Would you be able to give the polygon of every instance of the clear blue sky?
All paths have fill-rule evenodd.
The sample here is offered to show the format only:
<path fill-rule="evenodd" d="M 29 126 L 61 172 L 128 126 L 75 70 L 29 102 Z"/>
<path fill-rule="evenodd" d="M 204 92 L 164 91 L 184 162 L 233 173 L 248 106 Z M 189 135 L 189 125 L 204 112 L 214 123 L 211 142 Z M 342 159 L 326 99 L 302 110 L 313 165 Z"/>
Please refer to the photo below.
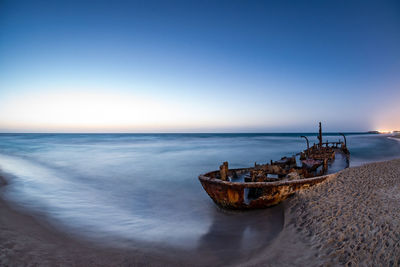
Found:
<path fill-rule="evenodd" d="M 306 131 L 315 130 L 318 121 L 323 121 L 329 131 L 357 131 L 400 128 L 400 1 L 394 1 L 144 1 L 0 1 L 0 132 L 26 131 L 97 132 L 253 132 Z"/>

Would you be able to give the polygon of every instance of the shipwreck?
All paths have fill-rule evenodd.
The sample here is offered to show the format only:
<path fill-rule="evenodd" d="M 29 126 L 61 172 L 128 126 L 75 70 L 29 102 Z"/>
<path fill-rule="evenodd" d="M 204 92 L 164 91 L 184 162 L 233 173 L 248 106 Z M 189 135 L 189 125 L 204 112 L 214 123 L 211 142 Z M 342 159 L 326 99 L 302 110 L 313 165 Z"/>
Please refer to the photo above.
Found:
<path fill-rule="evenodd" d="M 219 170 L 213 171 L 200 175 L 199 179 L 204 189 L 211 198 L 218 206 L 228 209 L 237 209 L 241 210 L 263 208 L 269 207 L 277 204 L 284 200 L 299 190 L 307 188 L 322 182 L 335 175 L 336 172 L 349 166 L 350 153 L 347 147 L 347 143 L 345 135 L 340 133 L 343 137 L 343 141 L 331 142 L 323 142 L 321 123 L 319 125 L 318 144 L 314 144 L 310 146 L 308 138 L 304 135 L 307 145 L 307 149 L 290 157 L 284 157 L 277 161 L 272 161 L 267 164 L 259 164 L 255 163 L 254 167 L 234 169 L 229 169 L 227 161 L 220 166 Z"/>

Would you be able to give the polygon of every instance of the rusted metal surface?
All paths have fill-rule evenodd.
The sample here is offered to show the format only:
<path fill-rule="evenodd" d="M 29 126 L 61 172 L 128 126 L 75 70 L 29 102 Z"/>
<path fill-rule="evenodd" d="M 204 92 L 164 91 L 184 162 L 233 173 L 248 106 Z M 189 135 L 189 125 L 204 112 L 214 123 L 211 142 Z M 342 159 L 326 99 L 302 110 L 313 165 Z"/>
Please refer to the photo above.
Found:
<path fill-rule="evenodd" d="M 301 138 L 305 138 L 305 139 L 307 143 L 307 149 L 309 149 L 309 141 L 307 137 L 305 136 L 301 136 Z"/>
<path fill-rule="evenodd" d="M 319 141 L 319 146 L 321 149 L 322 145 L 322 129 L 321 122 L 319 122 L 319 133 L 318 137 Z"/>
<path fill-rule="evenodd" d="M 199 176 L 199 179 L 204 189 L 217 205 L 223 208 L 232 209 L 252 209 L 269 207 L 277 204 L 296 192 L 301 189 L 304 189 L 322 182 L 331 177 L 334 177 L 336 174 L 327 175 L 318 177 L 288 181 L 266 182 L 255 182 L 249 183 L 231 182 L 223 181 L 217 178 L 210 178 L 210 173 Z M 247 199 L 246 192 L 250 190 L 256 191 L 256 196 L 260 196 L 253 199 Z"/>
<path fill-rule="evenodd" d="M 199 176 L 199 179 L 204 189 L 218 206 L 229 209 L 252 209 L 269 207 L 277 204 L 296 192 L 322 182 L 331 177 L 335 177 L 335 174 L 326 175 L 330 164 L 335 160 L 335 154 L 340 153 L 344 155 L 347 163 L 348 168 L 350 155 L 345 142 L 322 142 L 322 136 L 321 123 L 320 125 L 318 138 L 320 144 L 309 147 L 307 137 L 307 149 L 300 153 L 300 159 L 303 166 L 298 166 L 295 156 L 289 157 L 284 157 L 277 161 L 273 161 L 269 164 L 256 164 L 251 168 L 233 169 L 229 170 L 228 162 L 224 162 L 220 167 L 220 170 L 207 173 Z"/>
<path fill-rule="evenodd" d="M 220 167 L 220 178 L 221 180 L 226 181 L 228 180 L 228 162 L 224 162 Z"/>

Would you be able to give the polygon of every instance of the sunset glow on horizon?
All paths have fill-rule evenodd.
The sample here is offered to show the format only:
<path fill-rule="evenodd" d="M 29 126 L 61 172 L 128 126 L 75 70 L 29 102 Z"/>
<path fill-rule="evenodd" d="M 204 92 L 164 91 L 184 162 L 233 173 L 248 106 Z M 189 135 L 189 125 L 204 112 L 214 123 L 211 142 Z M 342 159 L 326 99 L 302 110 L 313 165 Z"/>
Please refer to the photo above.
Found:
<path fill-rule="evenodd" d="M 380 129 L 400 130 L 400 30 L 399 4 L 395 1 L 354 1 L 259 2 L 230 1 L 226 2 L 124 1 L 56 1 L 2 1 L 0 8 L 0 132 L 301 132 L 314 131 L 317 121 L 323 121 L 327 131 L 364 131 Z"/>

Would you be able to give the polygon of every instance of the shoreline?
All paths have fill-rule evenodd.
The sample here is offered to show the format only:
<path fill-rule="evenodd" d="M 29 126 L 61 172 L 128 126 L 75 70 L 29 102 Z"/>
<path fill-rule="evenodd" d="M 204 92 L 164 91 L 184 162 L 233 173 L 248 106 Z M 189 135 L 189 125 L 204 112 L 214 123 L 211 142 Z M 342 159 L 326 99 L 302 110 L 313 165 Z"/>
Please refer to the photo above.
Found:
<path fill-rule="evenodd" d="M 342 265 L 346 264 L 359 265 L 371 264 L 378 265 L 400 264 L 400 192 L 400 159 L 368 164 L 349 168 L 339 172 L 336 177 L 321 184 L 300 192 L 283 203 L 285 211 L 285 222 L 283 230 L 272 242 L 255 256 L 247 259 L 237 258 L 228 265 L 248 266 L 271 265 L 275 266 L 304 265 L 318 266 L 322 264 Z M 0 265 L 25 265 L 29 263 L 34 265 L 83 266 L 108 266 L 112 265 L 131 266 L 141 265 L 150 266 L 183 266 L 194 265 L 203 266 L 210 264 L 181 253 L 172 255 L 168 249 L 161 251 L 155 248 L 146 250 L 142 249 L 138 245 L 129 249 L 101 246 L 93 242 L 81 239 L 55 229 L 43 219 L 15 208 L 0 196 Z M 0 176 L 0 187 L 7 186 L 7 181 Z M 215 265 L 222 264 L 215 255 Z"/>
<path fill-rule="evenodd" d="M 42 216 L 32 213 L 5 200 L 1 194 L 2 189 L 9 183 L 0 175 L 0 266 L 24 266 L 28 265 L 41 266 L 147 266 L 176 265 L 176 261 L 171 257 L 162 252 L 139 249 L 136 247 L 126 248 L 109 246 L 108 244 L 99 244 L 95 241 L 79 237 L 56 228 Z"/>
<path fill-rule="evenodd" d="M 390 139 L 397 140 L 395 141 L 400 141 L 400 135 L 397 135 L 388 137 Z"/>

